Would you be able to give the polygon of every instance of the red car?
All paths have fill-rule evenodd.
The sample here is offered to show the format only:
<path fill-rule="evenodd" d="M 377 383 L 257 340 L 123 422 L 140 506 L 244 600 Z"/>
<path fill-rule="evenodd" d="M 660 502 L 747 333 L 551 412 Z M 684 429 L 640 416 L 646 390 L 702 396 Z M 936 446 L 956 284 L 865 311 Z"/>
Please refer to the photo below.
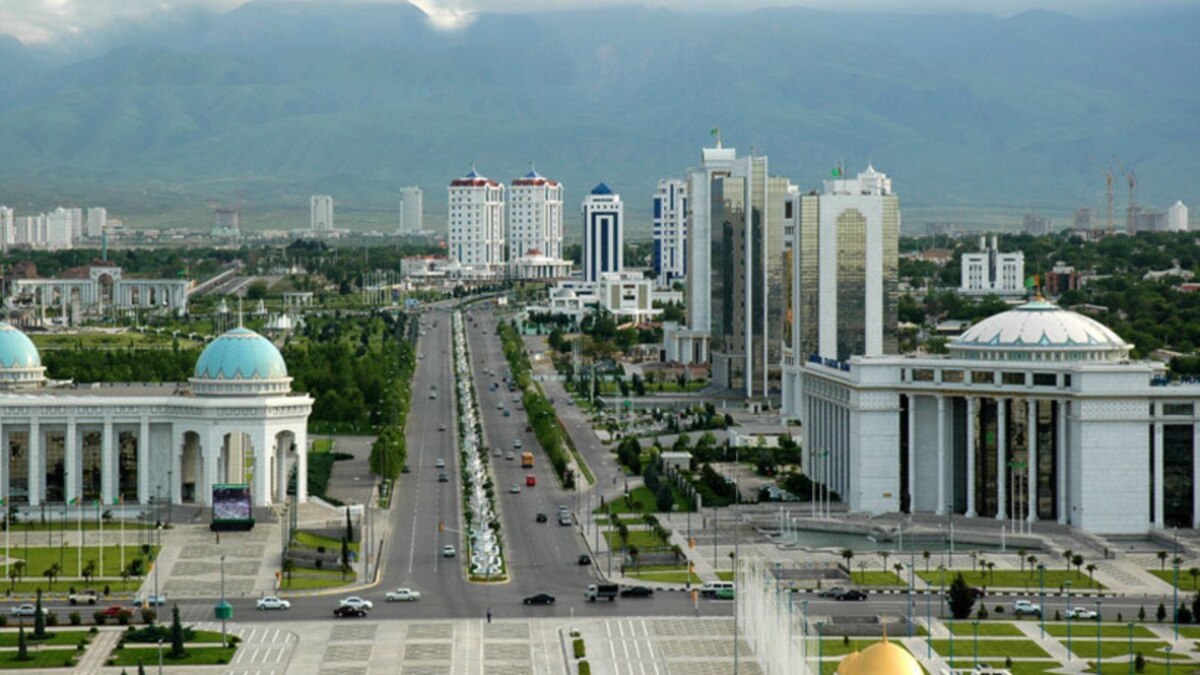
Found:
<path fill-rule="evenodd" d="M 111 619 L 117 619 L 123 615 L 132 616 L 132 612 L 128 608 L 117 605 L 112 605 L 103 610 L 105 616 Z"/>

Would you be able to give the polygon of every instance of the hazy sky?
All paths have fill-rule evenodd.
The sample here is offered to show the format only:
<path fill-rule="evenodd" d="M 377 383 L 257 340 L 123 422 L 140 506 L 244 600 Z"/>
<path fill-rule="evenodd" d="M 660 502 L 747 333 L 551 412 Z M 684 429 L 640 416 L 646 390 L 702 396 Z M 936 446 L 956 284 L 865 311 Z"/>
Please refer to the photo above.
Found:
<path fill-rule="evenodd" d="M 419 6 L 441 27 L 455 27 L 469 22 L 471 13 L 482 11 L 512 12 L 620 5 L 638 5 L 685 10 L 744 10 L 772 6 L 801 6 L 831 10 L 859 11 L 870 10 L 927 12 L 932 11 L 969 11 L 1005 16 L 1036 7 L 1080 15 L 1187 4 L 1189 0 L 1015 0 L 624 0 L 411 0 L 412 4 Z M 52 42 L 57 39 L 117 25 L 151 25 L 165 19 L 197 11 L 227 11 L 248 0 L 1 0 L 0 5 L 0 32 L 15 35 L 25 43 Z M 409 0 L 381 0 L 385 2 L 405 2 Z"/>

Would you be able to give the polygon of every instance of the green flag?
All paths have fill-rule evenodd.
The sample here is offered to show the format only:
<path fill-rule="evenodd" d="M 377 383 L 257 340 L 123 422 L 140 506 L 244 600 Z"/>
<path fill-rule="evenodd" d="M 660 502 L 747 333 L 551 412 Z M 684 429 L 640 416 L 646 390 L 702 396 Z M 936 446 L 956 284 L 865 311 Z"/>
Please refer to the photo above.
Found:
<path fill-rule="evenodd" d="M 71 498 L 68 502 L 69 505 L 76 505 L 77 503 L 77 498 Z"/>
<path fill-rule="evenodd" d="M 1037 285 L 1037 281 L 1036 276 L 1030 276 L 1025 280 L 1024 285 L 1026 289 L 1033 289 Z"/>
<path fill-rule="evenodd" d="M 710 130 L 710 134 L 711 136 L 715 136 L 719 134 L 719 128 L 715 127 Z"/>
<path fill-rule="evenodd" d="M 831 170 L 831 176 L 835 178 L 839 177 L 841 175 L 841 171 L 840 167 L 836 167 Z"/>

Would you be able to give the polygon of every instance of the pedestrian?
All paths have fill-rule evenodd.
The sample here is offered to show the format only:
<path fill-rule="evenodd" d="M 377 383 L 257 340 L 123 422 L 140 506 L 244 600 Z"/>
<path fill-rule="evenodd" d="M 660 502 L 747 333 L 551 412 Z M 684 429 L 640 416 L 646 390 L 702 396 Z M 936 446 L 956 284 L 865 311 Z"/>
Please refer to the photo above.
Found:
<path fill-rule="evenodd" d="M 486 611 L 486 615 L 487 621 L 490 624 L 492 621 L 492 608 L 488 607 Z"/>

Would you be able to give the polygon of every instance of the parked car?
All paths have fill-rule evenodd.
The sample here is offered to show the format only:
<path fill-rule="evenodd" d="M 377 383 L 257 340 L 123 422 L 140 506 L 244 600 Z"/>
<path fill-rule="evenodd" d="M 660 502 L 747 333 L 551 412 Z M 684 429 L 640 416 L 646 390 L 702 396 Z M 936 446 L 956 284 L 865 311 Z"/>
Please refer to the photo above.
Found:
<path fill-rule="evenodd" d="M 256 601 L 256 608 L 259 610 L 285 610 L 290 609 L 291 605 L 289 601 L 273 596 L 266 596 Z"/>
<path fill-rule="evenodd" d="M 132 616 L 132 611 L 125 607 L 118 605 L 111 605 L 102 611 L 107 618 L 116 619 L 123 615 Z M 18 608 L 14 608 L 15 611 Z"/>
<path fill-rule="evenodd" d="M 577 563 L 579 565 L 591 565 L 591 559 L 589 555 L 585 554 L 581 554 L 578 558 Z"/>
<path fill-rule="evenodd" d="M 72 593 L 68 596 L 69 605 L 76 605 L 80 604 L 95 605 L 97 602 L 99 595 L 96 590 L 83 590 L 78 592 Z"/>
<path fill-rule="evenodd" d="M 1097 613 L 1093 610 L 1083 607 L 1074 607 L 1067 611 L 1065 615 L 1067 619 L 1084 620 L 1093 620 L 1097 619 Z"/>
<path fill-rule="evenodd" d="M 633 586 L 631 587 L 626 587 L 620 591 L 620 597 L 625 598 L 647 598 L 653 596 L 653 589 L 641 586 Z"/>
<path fill-rule="evenodd" d="M 442 551 L 442 556 L 447 558 L 451 558 L 456 556 L 456 548 L 452 545 L 444 545 Z"/>
<path fill-rule="evenodd" d="M 836 597 L 836 600 L 841 601 L 865 601 L 867 598 L 867 594 L 857 589 L 852 589 Z"/>
<path fill-rule="evenodd" d="M 532 432 L 532 428 L 531 425 L 526 425 L 525 430 L 527 432 Z"/>
<path fill-rule="evenodd" d="M 546 593 L 540 593 L 524 598 L 523 604 L 528 605 L 553 605 L 555 602 L 555 597 Z"/>
<path fill-rule="evenodd" d="M 545 513 L 538 513 L 536 516 L 536 523 L 545 523 L 549 521 Z"/>
<path fill-rule="evenodd" d="M 834 586 L 823 590 L 818 593 L 818 597 L 836 598 L 845 593 L 850 589 L 842 586 Z"/>
<path fill-rule="evenodd" d="M 733 600 L 735 596 L 735 590 L 732 588 L 723 588 L 717 590 L 713 596 L 715 599 L 722 600 Z"/>
<path fill-rule="evenodd" d="M 344 598 L 339 602 L 339 606 L 359 608 L 360 609 L 369 610 L 373 608 L 373 602 L 358 596 L 351 596 Z"/>
<path fill-rule="evenodd" d="M 387 601 L 391 602 L 404 601 L 414 601 L 419 600 L 421 596 L 420 592 L 407 588 L 400 588 L 388 592 L 385 597 Z"/>
<path fill-rule="evenodd" d="M 408 465 L 406 463 L 402 468 L 401 473 L 405 474 L 409 474 L 410 473 L 410 469 Z"/>
<path fill-rule="evenodd" d="M 135 606 L 165 606 L 167 603 L 167 599 L 165 595 L 160 595 L 150 594 L 144 597 L 140 596 L 134 596 L 132 604 Z"/>
<path fill-rule="evenodd" d="M 446 431 L 447 427 L 445 423 L 440 423 L 438 426 L 438 430 L 441 431 Z"/>
<path fill-rule="evenodd" d="M 355 618 L 367 616 L 367 610 L 345 606 L 338 606 L 333 611 L 334 616 L 338 618 Z"/>
<path fill-rule="evenodd" d="M 521 491 L 520 485 L 517 483 L 512 483 L 509 492 L 513 494 L 519 494 Z"/>
<path fill-rule="evenodd" d="M 1040 616 L 1042 611 L 1040 605 L 1031 602 L 1027 600 L 1016 600 L 1013 605 L 1013 613 L 1019 617 L 1026 614 Z"/>

